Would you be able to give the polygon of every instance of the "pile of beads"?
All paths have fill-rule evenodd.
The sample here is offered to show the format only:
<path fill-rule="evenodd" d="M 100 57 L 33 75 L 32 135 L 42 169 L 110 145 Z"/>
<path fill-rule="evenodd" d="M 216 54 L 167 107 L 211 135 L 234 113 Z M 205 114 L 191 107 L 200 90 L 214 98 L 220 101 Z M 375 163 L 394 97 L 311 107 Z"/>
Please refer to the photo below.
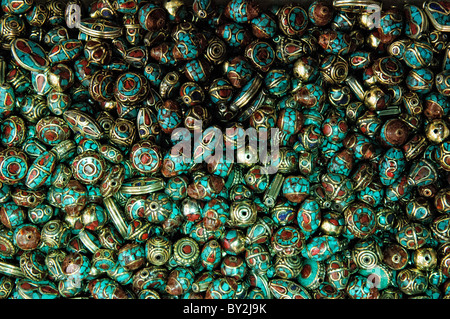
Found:
<path fill-rule="evenodd" d="M 384 8 L 374 0 L 316 0 L 307 6 L 292 2 L 264 6 L 252 0 L 231 0 L 218 5 L 209 0 L 162 0 L 92 0 L 87 7 L 77 0 L 50 0 L 40 4 L 32 0 L 5 0 L 1 1 L 0 32 L 0 298 L 26 299 L 53 298 L 138 299 L 327 299 L 450 298 L 450 57 L 448 1 L 429 1 L 422 4 Z M 216 156 L 226 149 L 227 157 Z"/>

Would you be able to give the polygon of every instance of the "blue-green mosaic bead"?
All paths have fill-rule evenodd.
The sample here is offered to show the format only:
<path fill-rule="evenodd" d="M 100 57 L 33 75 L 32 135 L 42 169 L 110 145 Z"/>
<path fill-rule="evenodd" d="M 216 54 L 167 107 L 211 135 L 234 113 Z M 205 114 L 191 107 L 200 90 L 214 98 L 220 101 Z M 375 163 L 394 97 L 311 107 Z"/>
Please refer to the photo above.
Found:
<path fill-rule="evenodd" d="M 326 270 L 325 264 L 321 261 L 310 259 L 303 260 L 301 271 L 297 277 L 297 281 L 301 286 L 310 290 L 316 289 L 325 278 Z"/>
<path fill-rule="evenodd" d="M 290 201 L 296 203 L 300 203 L 309 195 L 310 185 L 308 181 L 304 177 L 300 176 L 287 176 L 283 183 L 282 190 L 282 194 Z"/>
<path fill-rule="evenodd" d="M 198 82 L 204 82 L 208 80 L 209 79 L 210 71 L 210 64 L 204 59 L 200 58 L 198 59 L 194 59 L 190 61 L 185 64 L 183 70 L 185 75 L 188 79 L 189 81 Z"/>
<path fill-rule="evenodd" d="M 403 60 L 406 64 L 408 66 L 414 69 L 425 68 L 429 66 L 433 59 L 433 51 L 431 45 L 425 42 L 415 41 L 409 44 L 405 49 L 403 56 Z"/>
<path fill-rule="evenodd" d="M 331 27 L 333 30 L 337 30 L 345 32 L 351 32 L 355 24 L 355 20 L 356 20 L 353 14 L 349 12 L 339 11 L 335 13 L 335 14 L 332 21 Z"/>
<path fill-rule="evenodd" d="M 372 181 L 370 184 L 363 189 L 361 191 L 357 192 L 357 198 L 362 201 L 365 202 L 374 207 L 376 207 L 382 203 L 384 198 L 385 191 L 383 185 L 376 181 Z"/>
<path fill-rule="evenodd" d="M 16 284 L 17 294 L 20 296 L 19 299 L 56 299 L 60 297 L 60 293 L 59 292 L 56 284 L 50 281 L 46 281 L 38 282 L 28 279 L 19 279 Z"/>
<path fill-rule="evenodd" d="M 99 67 L 82 56 L 81 58 L 75 60 L 74 62 L 74 66 L 73 68 L 75 77 L 79 80 L 82 86 L 86 88 L 89 88 L 90 82 L 94 73 L 99 70 Z"/>
<path fill-rule="evenodd" d="M 254 3 L 250 1 L 240 0 L 231 0 L 225 8 L 224 15 L 234 21 L 238 23 L 246 23 L 250 21 L 259 15 L 260 9 L 257 3 Z"/>
<path fill-rule="evenodd" d="M 285 94 L 289 90 L 291 83 L 289 74 L 285 70 L 277 69 L 270 69 L 266 74 L 264 78 L 264 82 L 267 89 L 269 93 L 273 95 L 278 96 Z"/>
<path fill-rule="evenodd" d="M 254 243 L 245 248 L 245 258 L 247 265 L 253 272 L 261 273 L 267 273 L 272 264 L 271 257 L 269 250 L 265 244 L 259 243 Z"/>
<path fill-rule="evenodd" d="M 205 299 L 234 299 L 236 295 L 237 287 L 236 280 L 230 277 L 222 277 L 214 280 L 210 285 L 207 290 L 205 295 Z"/>
<path fill-rule="evenodd" d="M 222 259 L 220 267 L 220 272 L 221 270 L 222 275 L 234 278 L 234 279 L 239 280 L 243 279 L 247 272 L 247 266 L 246 259 L 240 256 L 229 255 L 225 255 Z"/>
<path fill-rule="evenodd" d="M 379 164 L 378 169 L 381 183 L 386 186 L 392 185 L 401 175 L 405 169 L 406 163 L 403 153 L 400 149 L 392 147 L 385 153 L 382 159 Z"/>
<path fill-rule="evenodd" d="M 286 4 L 276 11 L 275 15 L 276 14 L 279 21 L 279 27 L 286 36 L 295 37 L 303 35 L 305 33 L 308 23 L 308 17 L 307 13 L 303 7 L 299 5 L 291 4 Z"/>
<path fill-rule="evenodd" d="M 273 295 L 275 299 L 312 299 L 309 293 L 305 288 L 298 284 L 293 281 L 284 279 L 271 279 L 269 283 L 270 290 Z"/>
<path fill-rule="evenodd" d="M 160 224 L 164 222 L 168 218 L 170 214 L 176 207 L 176 205 L 170 198 L 167 194 L 160 192 L 151 193 L 146 200 L 146 204 L 145 208 L 144 215 L 150 223 L 155 223 Z"/>
<path fill-rule="evenodd" d="M 419 223 L 415 222 L 416 223 L 410 223 L 405 225 L 399 229 L 396 235 L 397 242 L 406 249 L 413 250 L 420 248 L 427 244 L 427 240 L 431 235 L 431 231 L 425 226 Z"/>
<path fill-rule="evenodd" d="M 336 113 L 331 113 L 324 121 L 322 124 L 322 130 L 323 136 L 331 142 L 336 142 L 334 143 L 341 142 L 347 135 L 348 131 L 348 127 L 347 123 L 343 117 L 341 117 Z"/>
<path fill-rule="evenodd" d="M 425 159 L 421 159 L 412 163 L 409 172 L 408 176 L 409 178 L 408 182 L 412 185 L 419 187 L 426 186 L 436 182 L 438 177 L 438 173 L 437 168 L 439 167 L 431 161 Z M 442 148 L 443 143 L 440 147 Z M 439 151 L 438 154 L 439 157 Z M 443 165 L 440 166 L 443 167 Z"/>
<path fill-rule="evenodd" d="M 95 231 L 104 226 L 108 220 L 108 216 L 106 211 L 103 207 L 98 204 L 94 203 L 89 203 L 86 207 L 82 212 L 82 222 L 85 228 L 89 230 Z"/>
<path fill-rule="evenodd" d="M 385 191 L 386 199 L 393 202 L 398 201 L 401 199 L 404 200 L 411 198 L 412 194 L 412 190 L 413 186 L 408 183 L 408 177 L 404 175 L 394 181 L 394 183 L 388 186 Z"/>
<path fill-rule="evenodd" d="M 345 290 L 351 299 L 377 299 L 378 295 L 378 289 L 373 289 L 366 276 L 359 275 L 355 275 L 350 278 L 348 285 Z"/>
<path fill-rule="evenodd" d="M 97 278 L 99 279 L 94 279 L 89 282 L 88 287 L 92 297 L 95 299 L 128 299 L 127 295 L 123 288 L 114 280 L 109 278 Z"/>
<path fill-rule="evenodd" d="M 318 261 L 322 261 L 327 259 L 334 254 L 342 250 L 345 246 L 345 241 L 340 240 L 335 237 L 325 235 L 313 237 L 307 241 L 301 253 L 303 257 L 313 260 Z"/>
<path fill-rule="evenodd" d="M 106 166 L 104 159 L 96 152 L 88 151 L 80 154 L 75 157 L 72 162 L 72 167 L 73 177 L 78 180 L 84 184 L 94 184 L 98 182 L 103 176 L 105 171 Z"/>
<path fill-rule="evenodd" d="M 14 106 L 16 103 L 15 90 L 7 83 L 5 83 L 0 86 L 0 118 L 3 118 L 9 116 L 14 108 Z"/>
<path fill-rule="evenodd" d="M 28 218 L 32 223 L 37 224 L 44 224 L 50 220 L 54 215 L 54 210 L 52 206 L 48 204 L 42 203 L 37 206 L 28 210 Z"/>
<path fill-rule="evenodd" d="M 276 253 L 282 256 L 291 256 L 300 254 L 304 246 L 304 242 L 305 236 L 300 230 L 297 226 L 291 225 L 279 227 L 273 234 L 271 240 L 271 245 Z"/>
<path fill-rule="evenodd" d="M 351 239 L 355 237 L 364 239 L 370 236 L 375 232 L 376 228 L 376 217 L 374 209 L 366 203 L 356 201 L 351 204 L 345 209 L 344 214 L 346 222 L 347 229 L 345 234 L 347 238 Z"/>
<path fill-rule="evenodd" d="M 416 39 L 420 37 L 424 32 L 428 31 L 428 19 L 424 11 L 418 6 L 412 4 L 408 4 L 408 5 L 404 7 L 405 19 L 405 27 L 404 31 L 405 35 L 412 39 Z"/>
<path fill-rule="evenodd" d="M 185 175 L 181 175 L 179 176 L 175 176 L 168 179 L 166 184 L 165 191 L 166 194 L 169 195 L 172 200 L 176 201 L 184 199 L 187 195 L 186 190 L 189 183 L 188 179 Z"/>
<path fill-rule="evenodd" d="M 177 267 L 171 271 L 168 277 L 167 283 L 165 289 L 168 294 L 177 296 L 182 294 L 190 290 L 194 282 L 195 276 L 192 270 L 188 268 L 182 267 Z"/>
<path fill-rule="evenodd" d="M 326 30 L 319 36 L 318 41 L 319 45 L 323 48 L 326 53 L 331 54 L 345 55 L 349 53 L 352 48 L 352 40 L 350 34 L 339 31 L 331 30 Z"/>
<path fill-rule="evenodd" d="M 70 109 L 63 113 L 63 117 L 67 124 L 74 133 L 80 133 L 83 137 L 92 139 L 97 140 L 102 137 L 102 129 L 98 124 L 91 116 L 84 112 L 76 109 Z"/>
<path fill-rule="evenodd" d="M 226 224 L 230 216 L 230 207 L 226 201 L 221 198 L 212 199 L 206 203 L 201 212 L 201 215 L 203 219 L 204 224 L 206 229 L 214 230 L 218 228 L 222 225 Z"/>
<path fill-rule="evenodd" d="M 145 264 L 145 250 L 144 246 L 137 243 L 129 243 L 124 246 L 119 250 L 118 255 L 118 262 L 121 266 L 130 271 L 135 270 L 141 267 Z"/>
<path fill-rule="evenodd" d="M 307 239 L 316 232 L 320 225 L 321 221 L 321 210 L 319 205 L 316 200 L 311 198 L 307 198 L 301 204 L 297 212 L 297 222 L 300 228 L 305 235 L 306 240 Z"/>
<path fill-rule="evenodd" d="M 110 249 L 98 249 L 95 253 L 92 258 L 92 267 L 96 268 L 98 271 L 102 272 L 106 272 L 112 270 L 116 267 L 117 261 L 117 259 L 116 252 Z"/>
<path fill-rule="evenodd" d="M 99 141 L 82 137 L 79 133 L 78 135 L 82 138 L 78 141 L 77 142 L 77 153 L 80 154 L 90 151 L 93 152 L 99 152 L 100 148 L 100 144 Z"/>
<path fill-rule="evenodd" d="M 155 87 L 159 87 L 161 83 L 165 73 L 165 70 L 163 66 L 159 64 L 155 63 L 150 63 L 145 66 L 144 71 L 144 75 L 150 83 L 152 85 Z"/>
<path fill-rule="evenodd" d="M 50 146 L 54 146 L 63 141 L 68 139 L 70 135 L 70 129 L 66 122 L 62 119 L 54 116 L 50 116 L 41 119 L 36 125 L 36 129 L 37 137 L 40 141 Z"/>
<path fill-rule="evenodd" d="M 25 123 L 22 118 L 12 115 L 1 122 L 0 127 L 1 134 L 0 139 L 1 144 L 7 147 L 12 147 L 16 146 L 19 147 L 24 141 L 26 137 L 26 131 L 27 129 Z"/>
<path fill-rule="evenodd" d="M 66 255 L 62 264 L 62 268 L 63 272 L 67 275 L 67 279 L 77 282 L 81 282 L 87 278 L 91 269 L 91 263 L 88 257 L 82 254 L 78 253 L 70 253 Z"/>
<path fill-rule="evenodd" d="M 406 85 L 409 89 L 420 94 L 425 94 L 431 92 L 434 82 L 434 73 L 430 69 L 426 68 L 419 68 L 417 69 L 412 69 L 408 74 L 405 79 Z M 440 82 L 436 79 L 436 86 L 439 91 L 440 87 Z"/>
<path fill-rule="evenodd" d="M 274 37 L 278 29 L 277 22 L 277 21 L 267 14 L 263 12 L 257 17 L 256 17 L 249 22 L 251 22 L 252 32 L 256 37 L 266 39 L 270 39 Z"/>
<path fill-rule="evenodd" d="M 207 271 L 211 271 L 213 270 L 220 265 L 221 260 L 222 256 L 222 250 L 220 245 L 218 241 L 214 239 L 212 239 L 204 244 L 201 250 L 200 257 L 202 267 L 204 267 Z"/>
<path fill-rule="evenodd" d="M 13 202 L 5 202 L 0 208 L 0 215 L 2 223 L 4 226 L 10 229 L 13 229 L 25 223 L 26 220 L 25 209 Z"/>
<path fill-rule="evenodd" d="M 57 162 L 57 157 L 55 153 L 51 151 L 46 151 L 37 157 L 29 168 L 25 181 L 25 185 L 31 189 L 36 189 L 42 186 L 51 176 L 56 166 Z"/>
<path fill-rule="evenodd" d="M 295 218 L 295 212 L 296 210 L 294 206 L 291 202 L 284 200 L 283 200 L 276 203 L 275 206 L 270 209 L 270 213 L 273 223 L 274 223 L 279 226 L 283 226 L 294 223 Z"/>
<path fill-rule="evenodd" d="M 388 35 L 394 37 L 401 35 L 404 25 L 403 15 L 398 11 L 400 10 L 392 9 L 388 10 L 382 14 L 379 22 L 380 26 L 380 32 L 384 34 L 384 35 Z"/>
<path fill-rule="evenodd" d="M 68 62 L 73 60 L 77 58 L 82 54 L 83 50 L 83 44 L 80 40 L 74 39 L 67 39 L 60 42 L 54 45 L 50 50 L 48 54 L 48 58 L 51 64 L 55 64 L 63 62 Z"/>
<path fill-rule="evenodd" d="M 48 68 L 49 64 L 48 56 L 43 48 L 38 44 L 32 41 L 20 38 L 16 38 L 11 44 L 11 52 L 16 62 L 25 69 L 29 71 L 39 72 L 44 71 Z M 9 18 L 17 19 L 14 17 L 9 15 Z M 2 21 L 5 23 L 7 21 Z M 20 23 L 21 21 L 17 22 Z"/>
<path fill-rule="evenodd" d="M 245 46 L 249 41 L 251 34 L 249 30 L 242 25 L 237 23 L 232 22 L 230 23 L 225 23 L 220 25 L 216 30 L 217 35 L 223 40 L 224 40 L 227 45 L 231 47 L 236 47 Z"/>
<path fill-rule="evenodd" d="M 252 42 L 246 47 L 245 51 L 245 55 L 251 62 L 256 68 L 263 72 L 268 72 L 275 60 L 275 51 L 272 46 L 268 43 L 260 40 L 257 40 Z"/>

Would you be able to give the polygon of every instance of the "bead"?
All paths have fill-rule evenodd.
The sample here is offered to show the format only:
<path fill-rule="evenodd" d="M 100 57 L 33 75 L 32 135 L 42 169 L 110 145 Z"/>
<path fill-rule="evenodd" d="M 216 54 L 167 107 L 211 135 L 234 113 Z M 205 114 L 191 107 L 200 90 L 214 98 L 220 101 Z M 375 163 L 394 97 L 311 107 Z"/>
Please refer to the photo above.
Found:
<path fill-rule="evenodd" d="M 40 71 L 45 71 L 49 66 L 49 61 L 47 55 L 42 47 L 38 44 L 32 41 L 24 39 L 18 39 L 14 40 L 11 44 L 11 52 L 15 60 L 20 66 L 29 71 L 39 72 Z M 5 23 L 5 21 L 2 22 Z"/>
<path fill-rule="evenodd" d="M 292 281 L 284 279 L 271 279 L 269 283 L 270 290 L 276 299 L 311 299 L 311 297 L 307 290 L 303 286 L 299 285 Z"/>
<path fill-rule="evenodd" d="M 324 262 L 312 260 L 307 258 L 303 263 L 300 273 L 297 277 L 298 283 L 303 287 L 310 290 L 315 290 L 321 283 L 324 280 L 326 271 Z"/>
<path fill-rule="evenodd" d="M 216 30 L 216 33 L 219 38 L 223 39 L 228 46 L 233 47 L 245 47 L 250 41 L 251 35 L 251 31 L 242 25 L 237 23 L 232 22 L 230 23 L 224 23 L 218 26 Z"/>
<path fill-rule="evenodd" d="M 308 181 L 304 177 L 300 176 L 288 176 L 284 180 L 282 188 L 282 194 L 290 201 L 296 203 L 300 203 L 308 196 L 309 192 L 310 185 Z"/>
<path fill-rule="evenodd" d="M 149 239 L 146 243 L 145 247 L 145 251 L 146 259 L 152 264 L 157 266 L 164 265 L 169 259 L 172 254 L 172 245 L 170 241 L 166 237 L 160 236 L 156 236 Z"/>
<path fill-rule="evenodd" d="M 47 278 L 47 271 L 45 263 L 45 255 L 39 251 L 35 250 L 33 251 L 27 251 L 23 253 L 20 257 L 20 268 L 25 276 L 25 277 L 34 281 L 41 281 Z"/>
<path fill-rule="evenodd" d="M 428 286 L 428 280 L 426 276 L 421 273 L 418 269 L 414 268 L 406 269 L 400 271 L 397 276 L 397 283 L 400 290 L 404 293 L 408 295 L 416 295 L 424 292 Z"/>
<path fill-rule="evenodd" d="M 363 239 L 367 238 L 373 234 L 376 229 L 376 225 L 375 214 L 372 208 L 366 204 L 362 202 L 354 202 L 347 207 L 344 212 L 347 228 L 347 233 L 348 235 Z"/>
<path fill-rule="evenodd" d="M 165 25 L 168 19 L 166 11 L 162 8 L 154 4 L 146 4 L 138 10 L 138 20 L 141 27 L 148 31 L 156 31 L 162 29 Z"/>
<path fill-rule="evenodd" d="M 105 162 L 103 158 L 99 154 L 95 152 L 87 151 L 75 157 L 72 163 L 72 167 L 73 177 L 84 184 L 94 184 L 102 179 L 105 169 Z"/>
<path fill-rule="evenodd" d="M 417 223 L 412 223 L 404 226 L 400 229 L 396 235 L 396 238 L 400 245 L 407 249 L 417 249 L 425 245 L 428 239 L 431 235 L 430 230 L 421 224 Z"/>
<path fill-rule="evenodd" d="M 189 290 L 194 282 L 194 273 L 190 269 L 181 267 L 177 267 L 169 273 L 165 290 L 168 294 L 177 296 L 182 294 Z"/>
<path fill-rule="evenodd" d="M 40 231 L 35 225 L 27 224 L 20 224 L 14 231 L 13 240 L 14 238 L 14 244 L 18 247 L 23 250 L 28 251 L 36 249 L 40 241 L 41 237 Z"/>
<path fill-rule="evenodd" d="M 118 283 L 111 279 L 107 278 L 100 278 L 89 281 L 88 288 L 91 294 L 94 299 L 128 299 L 128 298 L 124 290 Z"/>
<path fill-rule="evenodd" d="M 128 270 L 135 270 L 141 268 L 145 263 L 145 250 L 143 246 L 136 243 L 132 244 L 127 244 L 121 248 L 118 252 L 118 261 L 121 266 Z"/>
<path fill-rule="evenodd" d="M 25 209 L 12 202 L 5 202 L 0 209 L 0 219 L 3 225 L 9 229 L 13 229 L 22 224 L 26 221 Z"/>

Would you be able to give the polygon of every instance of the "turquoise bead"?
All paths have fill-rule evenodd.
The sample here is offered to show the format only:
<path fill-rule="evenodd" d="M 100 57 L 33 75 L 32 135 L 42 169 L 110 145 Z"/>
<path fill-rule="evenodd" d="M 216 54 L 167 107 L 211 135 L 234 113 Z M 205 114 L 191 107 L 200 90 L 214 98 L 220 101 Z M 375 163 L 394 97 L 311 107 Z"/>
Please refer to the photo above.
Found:
<path fill-rule="evenodd" d="M 414 41 L 409 44 L 405 49 L 403 56 L 403 61 L 410 67 L 414 69 L 425 68 L 429 66 L 432 61 L 433 57 L 433 51 L 431 45 L 425 42 Z"/>
<path fill-rule="evenodd" d="M 3 83 L 0 87 L 0 118 L 3 118 L 8 116 L 13 110 L 16 103 L 16 99 L 15 90 L 7 83 Z"/>
<path fill-rule="evenodd" d="M 311 198 L 307 198 L 300 206 L 297 212 L 297 222 L 300 228 L 305 235 L 306 239 L 313 235 L 318 229 L 320 225 L 321 221 L 321 210 L 319 205 L 316 200 Z"/>
<path fill-rule="evenodd" d="M 43 118 L 37 122 L 36 127 L 37 138 L 45 144 L 50 146 L 54 146 L 65 140 L 69 139 L 71 133 L 69 125 L 62 119 L 58 117 L 54 116 L 49 116 Z"/>
<path fill-rule="evenodd" d="M 237 289 L 237 285 L 236 281 L 232 278 L 227 277 L 223 277 L 214 280 L 207 289 L 205 299 L 234 299 L 236 294 Z"/>
<path fill-rule="evenodd" d="M 412 69 L 408 74 L 405 79 L 406 85 L 409 89 L 420 94 L 425 94 L 431 92 L 434 82 L 434 73 L 430 69 L 426 68 L 419 68 L 417 69 Z M 439 90 L 440 86 L 436 81 L 438 90 Z"/>
<path fill-rule="evenodd" d="M 98 279 L 94 279 L 89 282 L 88 287 L 92 297 L 95 299 L 128 299 L 127 295 L 121 286 L 115 281 L 111 279 L 107 278 L 100 278 Z"/>
<path fill-rule="evenodd" d="M 31 189 L 37 189 L 42 186 L 43 186 L 46 181 L 50 178 L 56 166 L 57 162 L 57 157 L 55 153 L 51 151 L 46 151 L 37 157 L 29 168 L 27 175 L 25 179 L 25 185 Z"/>
<path fill-rule="evenodd" d="M 324 280 L 326 271 L 325 264 L 324 262 L 311 259 L 305 259 L 302 264 L 302 268 L 299 275 L 296 277 L 298 283 L 302 286 L 310 290 L 317 289 L 321 282 Z"/>
<path fill-rule="evenodd" d="M 43 203 L 41 203 L 35 207 L 28 210 L 28 217 L 31 222 L 35 224 L 44 224 L 54 217 L 54 209 L 51 205 Z"/>
<path fill-rule="evenodd" d="M 308 196 L 310 188 L 310 183 L 302 176 L 287 176 L 283 183 L 282 190 L 282 194 L 290 201 L 296 203 L 300 203 Z"/>
<path fill-rule="evenodd" d="M 428 31 L 428 18 L 423 10 L 418 6 L 411 4 L 404 7 L 405 19 L 405 27 L 404 31 L 405 35 L 412 39 L 416 39 L 420 37 L 424 32 Z"/>
<path fill-rule="evenodd" d="M 46 53 L 44 49 L 38 44 L 32 41 L 24 39 L 18 38 L 12 42 L 11 47 L 11 52 L 16 62 L 25 69 L 29 71 L 35 72 L 39 72 L 44 71 L 48 68 L 50 64 Z"/>
<path fill-rule="evenodd" d="M 208 271 L 211 271 L 218 267 L 220 264 L 222 256 L 222 250 L 220 244 L 215 239 L 209 241 L 204 244 L 200 254 L 201 265 Z"/>
<path fill-rule="evenodd" d="M 1 208 L 0 209 L 0 215 L 2 223 L 4 226 L 10 229 L 13 229 L 25 223 L 26 219 L 26 217 L 24 209 L 13 202 L 5 202 L 7 203 L 3 203 Z"/>
<path fill-rule="evenodd" d="M 264 78 L 264 82 L 267 89 L 269 93 L 275 96 L 280 96 L 284 94 L 289 90 L 291 85 L 290 78 L 289 74 L 285 70 L 279 69 L 270 69 L 266 74 Z"/>
<path fill-rule="evenodd" d="M 389 148 L 386 152 L 382 158 L 378 166 L 378 169 L 381 183 L 386 186 L 392 185 L 402 174 L 406 166 L 406 161 L 404 157 L 403 153 L 400 149 L 396 148 Z"/>
<path fill-rule="evenodd" d="M 83 44 L 80 40 L 72 39 L 66 39 L 68 40 L 63 40 L 53 46 L 50 50 L 48 54 L 48 58 L 51 64 L 55 64 L 57 63 L 73 61 L 81 55 L 83 51 Z"/>
<path fill-rule="evenodd" d="M 226 23 L 219 26 L 216 30 L 219 37 L 225 41 L 228 46 L 233 47 L 237 47 L 242 46 L 246 44 L 250 35 L 248 30 L 242 25 L 237 23 L 232 22 L 230 23 Z"/>
<path fill-rule="evenodd" d="M 274 37 L 276 33 L 278 28 L 277 25 L 276 20 L 270 17 L 270 16 L 263 12 L 259 16 L 255 18 L 250 21 L 251 23 L 253 34 L 259 38 L 265 38 L 270 39 Z"/>
<path fill-rule="evenodd" d="M 117 257 L 118 263 L 123 267 L 128 270 L 135 270 L 141 267 L 145 262 L 145 250 L 144 246 L 137 243 L 131 243 L 122 247 L 119 251 Z"/>
<path fill-rule="evenodd" d="M 309 293 L 305 288 L 298 284 L 293 281 L 284 279 L 273 279 L 269 281 L 270 292 L 271 291 L 275 299 L 312 299 Z"/>
<path fill-rule="evenodd" d="M 327 259 L 336 253 L 342 250 L 345 246 L 345 241 L 340 240 L 335 237 L 326 235 L 313 237 L 307 241 L 301 253 L 303 257 L 316 261 L 322 261 Z"/>

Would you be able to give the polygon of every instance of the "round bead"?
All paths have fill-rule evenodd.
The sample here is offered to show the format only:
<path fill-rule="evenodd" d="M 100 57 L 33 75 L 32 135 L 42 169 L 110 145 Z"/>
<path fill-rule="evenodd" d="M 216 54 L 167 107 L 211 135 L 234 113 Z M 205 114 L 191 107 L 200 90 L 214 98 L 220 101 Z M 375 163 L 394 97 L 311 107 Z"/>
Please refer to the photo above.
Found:
<path fill-rule="evenodd" d="M 146 259 L 152 264 L 157 266 L 164 265 L 168 261 L 172 254 L 172 244 L 168 238 L 161 236 L 156 236 L 149 239 L 146 243 L 145 247 L 145 251 Z"/>
<path fill-rule="evenodd" d="M 95 184 L 103 177 L 105 169 L 105 162 L 103 158 L 97 152 L 87 151 L 75 157 L 72 163 L 72 169 L 73 177 L 84 184 Z"/>
<path fill-rule="evenodd" d="M 300 254 L 303 248 L 305 235 L 296 227 L 287 225 L 289 226 L 283 226 L 274 232 L 271 238 L 271 244 L 276 253 L 282 256 L 291 256 Z"/>

